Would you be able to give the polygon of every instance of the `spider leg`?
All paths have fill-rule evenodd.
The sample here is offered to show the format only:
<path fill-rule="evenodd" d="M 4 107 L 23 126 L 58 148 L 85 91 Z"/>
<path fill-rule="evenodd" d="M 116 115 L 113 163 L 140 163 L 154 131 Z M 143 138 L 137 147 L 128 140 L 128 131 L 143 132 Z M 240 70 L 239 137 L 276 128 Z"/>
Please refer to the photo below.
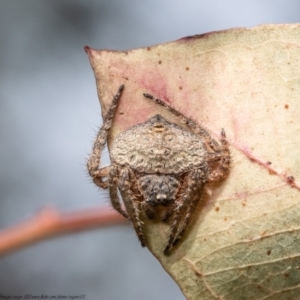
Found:
<path fill-rule="evenodd" d="M 104 189 L 108 188 L 109 186 L 109 181 L 103 181 L 103 178 L 107 178 L 109 176 L 110 172 L 110 166 L 108 166 L 97 170 L 96 175 L 95 172 L 93 176 L 89 171 L 89 173 L 92 177 L 93 178 L 93 182 L 98 186 Z"/>
<path fill-rule="evenodd" d="M 141 207 L 144 212 L 145 212 L 146 216 L 150 219 L 154 219 L 155 217 L 155 213 L 153 209 L 152 209 L 145 201 L 141 203 Z"/>
<path fill-rule="evenodd" d="M 109 187 L 109 192 L 112 205 L 114 208 L 116 210 L 124 217 L 127 219 L 129 218 L 128 213 L 123 210 L 121 206 L 120 201 L 117 190 L 117 188 L 116 186 L 113 186 Z"/>
<path fill-rule="evenodd" d="M 124 204 L 126 208 L 129 218 L 132 223 L 135 230 L 142 246 L 143 247 L 145 247 L 145 238 L 142 226 L 142 222 L 140 219 L 139 202 L 132 190 L 132 182 L 134 182 L 134 176 L 133 172 L 129 169 L 122 169 L 120 172 L 119 188 L 120 188 L 123 198 Z"/>
<path fill-rule="evenodd" d="M 221 140 L 221 158 L 218 167 L 214 170 L 208 174 L 208 182 L 211 182 L 220 180 L 224 179 L 227 175 L 229 171 L 230 167 L 230 151 L 228 145 L 228 143 L 224 129 L 222 129 L 221 133 L 221 137 L 220 142 Z"/>
<path fill-rule="evenodd" d="M 176 204 L 172 204 L 168 210 L 167 209 L 162 218 L 163 223 L 164 222 L 168 222 L 169 219 L 173 213 L 175 208 L 176 208 L 177 205 Z"/>
<path fill-rule="evenodd" d="M 197 180 L 198 184 L 197 185 L 197 191 L 196 189 L 194 193 L 192 193 L 190 203 L 187 207 L 184 220 L 183 219 L 183 224 L 180 231 L 178 232 L 176 240 L 173 242 L 172 246 L 175 246 L 183 236 L 191 220 L 192 215 L 195 210 L 198 203 L 201 198 L 202 193 L 203 195 L 204 186 L 204 182 L 201 182 L 203 177 L 203 173 L 201 172 L 197 172 L 200 170 L 196 170 L 194 174 L 195 180 Z"/>
<path fill-rule="evenodd" d="M 175 209 L 174 215 L 171 226 L 171 230 L 167 244 L 163 254 L 168 254 L 175 244 L 180 240 L 184 233 L 190 221 L 193 212 L 202 194 L 205 180 L 205 175 L 203 170 L 199 169 L 193 170 L 187 174 L 186 183 L 186 187 L 183 193 L 178 200 Z M 183 215 L 186 210 L 186 215 L 183 220 L 183 224 L 180 229 L 180 222 Z"/>
<path fill-rule="evenodd" d="M 90 175 L 95 183 L 97 185 L 102 188 L 109 188 L 109 181 L 103 181 L 103 178 L 107 177 L 109 173 L 109 167 L 107 167 L 100 169 L 99 168 L 100 161 L 102 152 L 107 140 L 108 131 L 111 127 L 113 118 L 115 113 L 118 101 L 121 95 L 125 85 L 121 85 L 118 90 L 116 95 L 114 97 L 111 105 L 105 117 L 104 116 L 103 124 L 100 129 L 98 133 L 95 141 L 93 146 L 92 153 L 87 163 L 87 167 Z"/>
<path fill-rule="evenodd" d="M 109 188 L 110 198 L 112 205 L 114 208 L 116 210 L 123 216 L 128 219 L 128 215 L 126 211 L 122 208 L 118 194 L 118 187 L 117 189 L 118 181 L 118 168 L 115 166 L 111 166 L 111 168 L 109 176 L 109 182 L 110 186 Z"/>

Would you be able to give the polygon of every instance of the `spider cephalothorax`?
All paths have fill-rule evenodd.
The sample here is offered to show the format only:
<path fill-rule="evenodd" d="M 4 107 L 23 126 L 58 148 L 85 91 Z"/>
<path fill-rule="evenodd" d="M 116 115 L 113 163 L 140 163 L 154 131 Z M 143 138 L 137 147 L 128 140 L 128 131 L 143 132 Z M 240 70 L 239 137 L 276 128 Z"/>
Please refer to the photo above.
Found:
<path fill-rule="evenodd" d="M 230 161 L 230 155 L 224 129 L 221 133 L 221 146 L 216 142 L 204 128 L 160 100 L 148 94 L 143 95 L 148 98 L 165 107 L 175 115 L 181 118 L 189 130 L 168 121 L 160 115 L 156 115 L 144 123 L 136 125 L 118 135 L 112 143 L 110 148 L 111 166 L 99 169 L 101 154 L 107 140 L 108 131 L 112 124 L 118 101 L 124 88 L 122 84 L 114 98 L 95 141 L 92 154 L 88 162 L 88 170 L 95 183 L 102 188 L 109 188 L 112 205 L 117 211 L 132 222 L 142 246 L 145 246 L 146 240 L 141 220 L 142 214 L 150 219 L 155 218 L 159 209 L 159 216 L 162 221 L 170 221 L 171 229 L 167 244 L 163 253 L 167 254 L 182 237 L 189 223 L 196 206 L 201 197 L 205 183 L 219 180 L 225 177 L 229 171 Z M 118 196 L 119 189 L 125 206 L 123 207 Z"/>

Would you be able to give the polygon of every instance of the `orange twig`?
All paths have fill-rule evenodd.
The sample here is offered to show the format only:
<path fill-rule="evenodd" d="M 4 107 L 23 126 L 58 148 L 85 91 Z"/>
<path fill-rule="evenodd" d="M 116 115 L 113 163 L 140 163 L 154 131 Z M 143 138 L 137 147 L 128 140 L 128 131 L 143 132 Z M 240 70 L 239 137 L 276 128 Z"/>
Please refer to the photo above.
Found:
<path fill-rule="evenodd" d="M 127 221 L 123 217 L 110 208 L 106 207 L 99 209 L 92 209 L 83 211 L 68 213 L 61 213 L 54 209 L 50 208 L 45 208 L 38 214 L 31 219 L 22 223 L 6 229 L 0 232 L 0 255 L 16 250 L 20 248 L 53 236 L 76 232 L 96 227 L 100 227 L 118 224 L 123 224 Z"/>

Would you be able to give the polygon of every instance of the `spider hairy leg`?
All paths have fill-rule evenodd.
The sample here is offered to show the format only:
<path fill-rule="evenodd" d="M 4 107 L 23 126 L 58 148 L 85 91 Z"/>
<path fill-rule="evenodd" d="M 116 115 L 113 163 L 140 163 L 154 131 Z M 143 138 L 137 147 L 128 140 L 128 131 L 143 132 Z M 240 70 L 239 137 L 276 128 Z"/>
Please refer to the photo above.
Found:
<path fill-rule="evenodd" d="M 132 191 L 133 185 L 132 183 L 135 182 L 134 174 L 133 173 L 130 169 L 125 168 L 120 171 L 119 189 L 120 188 L 125 207 L 128 213 L 129 218 L 132 223 L 138 237 L 143 248 L 144 246 L 145 248 L 145 241 L 146 241 L 142 226 L 143 223 L 140 218 L 139 202 L 136 196 Z"/>
<path fill-rule="evenodd" d="M 187 208 L 183 222 L 183 224 L 180 231 L 177 235 L 177 237 L 173 244 L 174 247 L 180 240 L 184 235 L 187 228 L 191 220 L 193 214 L 199 201 L 201 200 L 201 195 L 203 194 L 204 188 L 204 183 L 203 179 L 205 178 L 205 173 L 201 170 L 196 170 L 192 176 L 196 182 L 197 187 L 197 191 L 193 192 L 193 197 L 190 202 L 190 204 Z"/>
<path fill-rule="evenodd" d="M 155 218 L 155 214 L 154 210 L 150 207 L 148 203 L 144 202 L 142 202 L 141 205 L 142 210 L 144 211 L 146 215 L 149 219 L 153 219 Z"/>
<path fill-rule="evenodd" d="M 93 179 L 94 183 L 98 186 L 105 189 L 109 187 L 109 181 L 103 181 L 103 178 L 107 177 L 109 173 L 109 167 L 104 167 L 106 168 L 99 169 L 100 160 L 103 149 L 107 141 L 108 131 L 111 127 L 113 118 L 115 113 L 118 101 L 120 99 L 122 92 L 124 88 L 124 85 L 121 85 L 113 99 L 112 103 L 105 117 L 104 116 L 103 124 L 100 129 L 98 133 L 95 141 L 93 146 L 92 153 L 88 160 L 87 165 L 88 171 L 90 175 Z"/>
<path fill-rule="evenodd" d="M 220 162 L 218 168 L 209 174 L 208 178 L 208 182 L 218 181 L 223 179 L 226 178 L 229 172 L 230 168 L 230 164 L 231 160 L 230 155 L 229 144 L 227 140 L 225 131 L 226 130 L 222 129 L 221 134 L 221 157 Z"/>
<path fill-rule="evenodd" d="M 171 225 L 171 230 L 167 244 L 163 254 L 167 255 L 175 245 L 182 237 L 186 229 L 190 222 L 192 214 L 194 211 L 197 204 L 201 198 L 203 191 L 206 174 L 200 169 L 195 170 L 187 174 L 186 181 L 186 188 L 183 193 L 177 201 L 177 205 L 174 210 L 174 214 L 173 219 Z M 183 223 L 180 228 L 180 220 L 183 219 Z"/>
<path fill-rule="evenodd" d="M 109 191 L 111 202 L 115 210 L 117 210 L 121 215 L 127 219 L 129 218 L 128 214 L 122 208 L 120 203 L 120 199 L 119 199 L 117 187 L 114 186 L 109 188 Z"/>
<path fill-rule="evenodd" d="M 120 200 L 118 194 L 118 187 L 117 189 L 118 181 L 118 174 L 119 176 L 118 168 L 114 166 L 111 166 L 111 168 L 109 176 L 109 181 L 110 185 L 109 189 L 110 197 L 111 202 L 114 208 L 115 209 L 122 215 L 126 218 L 128 219 L 128 215 L 126 211 L 122 208 Z"/>

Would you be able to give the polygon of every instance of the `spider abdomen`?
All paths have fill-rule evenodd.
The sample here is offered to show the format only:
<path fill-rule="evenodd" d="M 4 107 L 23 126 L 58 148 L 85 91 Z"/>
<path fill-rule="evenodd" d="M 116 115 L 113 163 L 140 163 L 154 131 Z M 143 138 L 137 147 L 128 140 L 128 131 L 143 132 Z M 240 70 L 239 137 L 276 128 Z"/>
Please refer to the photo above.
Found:
<path fill-rule="evenodd" d="M 139 172 L 168 174 L 171 173 L 183 173 L 192 168 L 201 166 L 205 160 L 206 149 L 203 143 L 199 137 L 193 133 L 173 123 L 171 123 L 158 114 L 144 123 L 136 125 L 121 133 L 113 142 L 110 149 L 112 161 L 117 164 L 127 166 Z"/>

